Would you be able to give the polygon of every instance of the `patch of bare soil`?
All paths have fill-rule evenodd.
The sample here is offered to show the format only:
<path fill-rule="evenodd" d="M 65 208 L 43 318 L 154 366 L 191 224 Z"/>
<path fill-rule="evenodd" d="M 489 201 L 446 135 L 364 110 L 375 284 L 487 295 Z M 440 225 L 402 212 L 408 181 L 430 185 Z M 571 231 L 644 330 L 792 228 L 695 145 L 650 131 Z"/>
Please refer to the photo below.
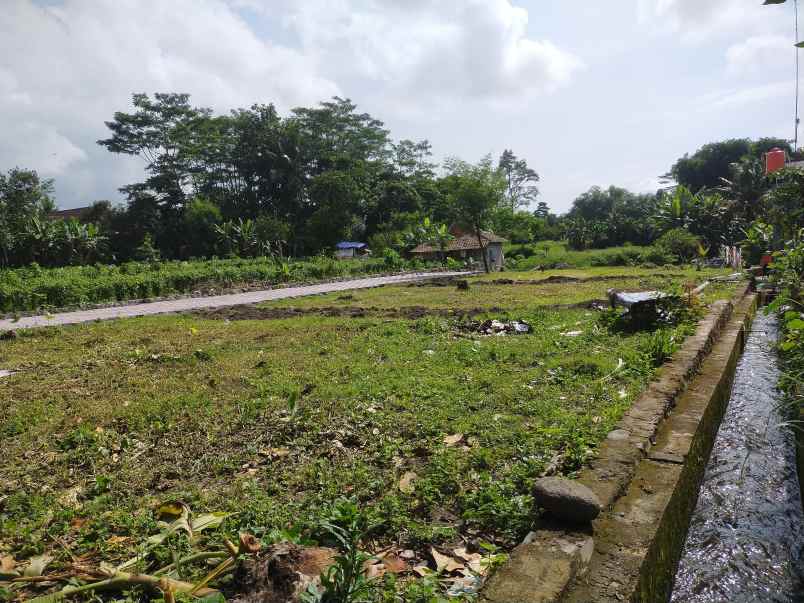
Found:
<path fill-rule="evenodd" d="M 334 549 L 318 547 L 305 547 L 284 543 L 271 546 L 257 555 L 249 557 L 242 561 L 236 570 L 232 584 L 236 585 L 237 593 L 233 593 L 227 598 L 235 603 L 282 603 L 297 602 L 302 592 L 306 591 L 310 584 L 318 584 L 320 574 L 333 564 L 337 553 Z"/>
<path fill-rule="evenodd" d="M 385 318 L 397 318 L 415 320 L 430 316 L 442 317 L 473 316 L 482 314 L 503 312 L 500 307 L 488 307 L 437 309 L 420 306 L 410 306 L 395 308 L 361 307 L 357 306 L 335 307 L 279 308 L 261 307 L 250 305 L 240 305 L 221 308 L 198 310 L 192 314 L 207 319 L 232 320 L 265 320 L 294 318 L 312 315 L 341 318 L 364 318 L 368 317 Z"/>
<path fill-rule="evenodd" d="M 601 275 L 586 277 L 575 277 L 567 275 L 553 275 L 540 279 L 521 279 L 501 278 L 490 280 L 482 280 L 472 281 L 472 285 L 482 286 L 487 285 L 537 285 L 616 281 L 631 278 L 637 278 L 626 275 Z M 425 281 L 420 281 L 408 284 L 407 287 L 437 287 L 456 286 L 460 279 L 456 276 Z M 683 277 L 683 274 L 677 273 L 662 272 L 642 275 L 638 275 L 638 278 L 657 278 L 666 279 Z"/>
<path fill-rule="evenodd" d="M 397 308 L 389 308 L 350 306 L 334 307 L 311 307 L 299 308 L 289 307 L 275 308 L 250 305 L 239 305 L 219 308 L 196 310 L 193 315 L 212 320 L 272 320 L 294 318 L 313 315 L 340 318 L 379 318 L 415 320 L 427 317 L 455 318 L 460 317 L 470 318 L 481 315 L 506 313 L 498 306 L 465 308 L 430 308 L 423 306 L 408 306 Z M 608 306 L 608 301 L 604 299 L 593 299 L 576 303 L 539 306 L 539 309 L 550 311 L 573 309 L 600 309 Z"/>

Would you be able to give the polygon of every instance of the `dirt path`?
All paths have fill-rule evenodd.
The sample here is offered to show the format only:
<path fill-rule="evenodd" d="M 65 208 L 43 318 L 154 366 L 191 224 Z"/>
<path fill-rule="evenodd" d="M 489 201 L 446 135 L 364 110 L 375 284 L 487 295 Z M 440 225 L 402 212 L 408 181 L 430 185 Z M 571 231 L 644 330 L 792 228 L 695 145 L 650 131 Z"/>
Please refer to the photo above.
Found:
<path fill-rule="evenodd" d="M 0 332 L 29 328 L 65 325 L 120 318 L 188 311 L 210 308 L 218 308 L 334 292 L 368 288 L 391 284 L 404 283 L 436 278 L 459 276 L 467 274 L 463 272 L 427 272 L 390 276 L 383 276 L 313 285 L 264 290 L 216 296 L 178 299 L 174 300 L 144 303 L 54 314 L 25 317 L 16 320 L 10 319 L 0 320 Z"/>

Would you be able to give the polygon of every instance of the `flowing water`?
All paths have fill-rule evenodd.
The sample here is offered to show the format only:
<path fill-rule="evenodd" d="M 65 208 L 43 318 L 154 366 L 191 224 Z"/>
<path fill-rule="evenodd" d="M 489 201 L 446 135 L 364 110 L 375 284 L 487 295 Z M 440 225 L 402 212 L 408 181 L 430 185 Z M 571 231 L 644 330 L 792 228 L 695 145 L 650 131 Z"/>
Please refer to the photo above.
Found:
<path fill-rule="evenodd" d="M 708 463 L 677 574 L 672 601 L 701 603 L 784 602 L 804 602 L 804 518 L 796 469 L 795 438 L 789 427 L 780 425 L 784 420 L 780 394 L 776 388 L 780 373 L 774 346 L 778 336 L 777 320 L 760 312 L 754 322 L 736 372 L 732 394 Z"/>

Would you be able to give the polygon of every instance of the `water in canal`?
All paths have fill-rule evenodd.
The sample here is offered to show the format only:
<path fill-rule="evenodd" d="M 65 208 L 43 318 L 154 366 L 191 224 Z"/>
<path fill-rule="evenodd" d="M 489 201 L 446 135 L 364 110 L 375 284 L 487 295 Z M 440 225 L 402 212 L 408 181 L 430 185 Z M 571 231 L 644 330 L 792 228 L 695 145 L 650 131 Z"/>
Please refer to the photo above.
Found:
<path fill-rule="evenodd" d="M 738 365 L 731 397 L 708 463 L 677 575 L 672 601 L 701 603 L 786 602 L 804 601 L 804 521 L 796 468 L 795 439 L 791 430 L 780 425 L 784 419 L 780 395 L 776 387 L 780 374 L 774 346 L 778 336 L 776 317 L 759 312 L 753 323 L 743 355 Z"/>

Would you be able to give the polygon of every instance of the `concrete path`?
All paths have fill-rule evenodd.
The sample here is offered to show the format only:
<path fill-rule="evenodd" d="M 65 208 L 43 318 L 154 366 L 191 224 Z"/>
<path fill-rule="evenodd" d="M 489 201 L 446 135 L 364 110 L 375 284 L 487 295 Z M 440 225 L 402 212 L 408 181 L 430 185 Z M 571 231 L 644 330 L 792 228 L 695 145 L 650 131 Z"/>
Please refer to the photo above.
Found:
<path fill-rule="evenodd" d="M 74 324 L 102 320 L 188 311 L 205 308 L 214 308 L 247 304 L 333 292 L 376 287 L 381 285 L 403 283 L 442 277 L 460 276 L 470 274 L 466 272 L 425 272 L 391 276 L 383 276 L 303 286 L 253 291 L 243 293 L 152 302 L 54 314 L 24 317 L 15 321 L 11 319 L 0 320 L 0 332 L 20 329 Z"/>

